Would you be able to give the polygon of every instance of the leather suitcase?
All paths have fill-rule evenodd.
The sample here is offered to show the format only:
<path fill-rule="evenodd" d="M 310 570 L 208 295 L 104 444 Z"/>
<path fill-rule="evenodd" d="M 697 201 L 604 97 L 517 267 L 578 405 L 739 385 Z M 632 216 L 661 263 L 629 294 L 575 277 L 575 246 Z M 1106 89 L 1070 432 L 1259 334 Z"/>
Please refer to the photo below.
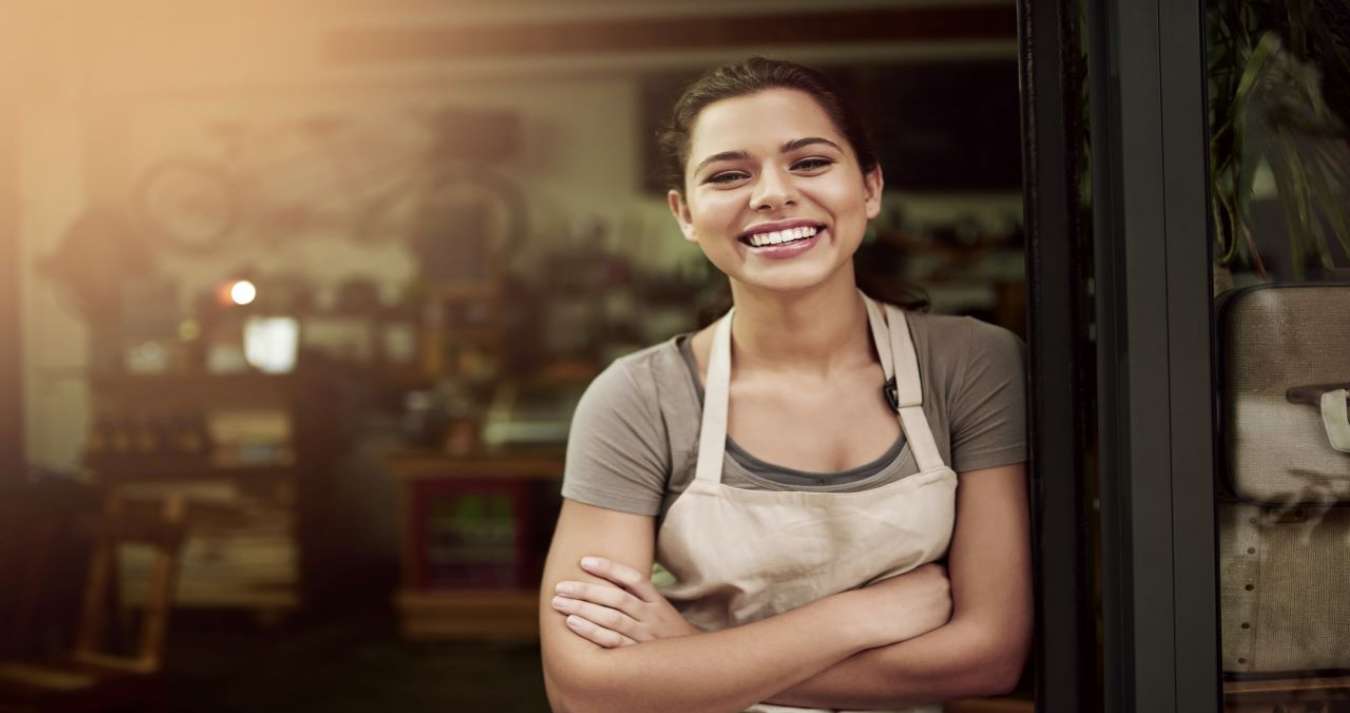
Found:
<path fill-rule="evenodd" d="M 1260 286 L 1233 291 L 1219 298 L 1221 403 L 1220 421 L 1224 447 L 1224 484 L 1236 499 L 1251 502 L 1350 502 L 1350 443 L 1345 443 L 1350 426 L 1347 420 L 1347 391 L 1350 387 L 1350 285 L 1304 285 Z"/>
<path fill-rule="evenodd" d="M 1350 285 L 1342 284 L 1260 285 L 1230 292 L 1219 298 L 1219 420 L 1222 442 L 1219 491 L 1223 500 L 1218 506 L 1222 657 L 1225 672 L 1248 674 L 1305 674 L 1316 671 L 1350 670 L 1350 442 L 1350 423 L 1346 417 L 1350 385 Z"/>

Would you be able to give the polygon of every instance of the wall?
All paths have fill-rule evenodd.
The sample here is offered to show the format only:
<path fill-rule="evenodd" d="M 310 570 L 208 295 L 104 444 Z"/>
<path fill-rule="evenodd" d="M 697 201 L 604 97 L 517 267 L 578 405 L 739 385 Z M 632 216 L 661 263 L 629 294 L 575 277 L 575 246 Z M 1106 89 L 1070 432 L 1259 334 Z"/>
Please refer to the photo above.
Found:
<path fill-rule="evenodd" d="M 21 233 L 27 435 L 30 460 L 54 467 L 76 467 L 87 413 L 85 327 L 34 265 L 57 248 L 71 222 L 90 205 L 125 209 L 137 177 L 165 156 L 210 155 L 209 127 L 230 119 L 265 129 L 317 114 L 355 117 L 391 147 L 417 134 L 412 112 L 447 103 L 515 110 L 524 120 L 526 149 L 521 158 L 493 166 L 525 187 L 535 245 L 564 245 L 568 234 L 594 219 L 610 224 L 609 244 L 643 265 L 661 267 L 703 258 L 680 239 L 661 199 L 638 192 L 637 73 L 650 69 L 707 65 L 759 51 L 797 60 L 1016 56 L 1013 40 L 757 48 L 615 55 L 601 53 L 525 59 L 481 58 L 352 66 L 331 63 L 323 51 L 325 33 L 337 28 L 383 23 L 461 22 L 478 17 L 512 21 L 554 14 L 763 12 L 823 6 L 811 2 L 673 3 L 461 3 L 451 12 L 438 2 L 359 3 L 354 0 L 288 4 L 285 9 L 262 3 L 189 9 L 145 0 L 88 10 L 79 24 L 67 24 L 53 12 L 28 9 L 25 66 L 40 68 L 20 88 Z M 361 245 L 343 236 L 339 228 L 319 228 L 278 240 L 245 233 L 233 237 L 230 247 L 203 257 L 158 251 L 158 267 L 179 279 L 181 301 L 246 265 L 262 271 L 293 270 L 329 287 L 354 274 L 375 279 L 390 299 L 411 279 L 416 265 L 399 244 Z M 994 224 L 1021 213 L 1020 194 L 974 195 L 893 195 L 915 218 L 932 222 L 971 212 Z M 904 2 L 853 5 L 915 5 Z"/>

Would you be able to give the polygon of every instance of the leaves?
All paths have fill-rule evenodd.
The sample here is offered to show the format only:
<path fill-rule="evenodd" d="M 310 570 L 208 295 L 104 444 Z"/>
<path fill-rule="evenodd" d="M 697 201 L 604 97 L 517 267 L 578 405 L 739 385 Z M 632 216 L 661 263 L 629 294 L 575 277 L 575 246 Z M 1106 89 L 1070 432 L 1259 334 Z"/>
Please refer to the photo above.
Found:
<path fill-rule="evenodd" d="M 1350 256 L 1350 145 L 1346 124 L 1324 97 L 1319 60 L 1332 77 L 1350 76 L 1350 13 L 1334 22 L 1322 22 L 1321 15 L 1334 16 L 1320 0 L 1288 0 L 1279 4 L 1263 0 L 1216 0 L 1210 3 L 1210 170 L 1216 263 L 1224 266 L 1249 262 L 1263 279 L 1267 277 L 1251 231 L 1250 211 L 1256 168 L 1264 161 L 1270 165 L 1284 210 L 1294 275 L 1301 278 L 1308 264 L 1334 268 L 1333 240 Z"/>

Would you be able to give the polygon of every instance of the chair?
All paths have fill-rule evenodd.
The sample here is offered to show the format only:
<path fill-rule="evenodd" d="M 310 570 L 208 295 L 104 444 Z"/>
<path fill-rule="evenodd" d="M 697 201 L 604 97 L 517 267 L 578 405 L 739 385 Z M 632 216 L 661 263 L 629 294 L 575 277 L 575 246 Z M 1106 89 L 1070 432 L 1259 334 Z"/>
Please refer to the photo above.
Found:
<path fill-rule="evenodd" d="M 186 501 L 182 496 L 169 496 L 153 503 L 129 501 L 113 492 L 104 499 L 101 516 L 91 523 L 94 544 L 85 585 L 74 650 L 63 660 L 51 662 L 0 662 L 0 711 L 40 711 L 44 713 L 90 713 L 102 711 L 154 709 L 156 700 L 179 551 L 185 533 Z M 110 594 L 117 581 L 117 560 L 120 547 L 131 544 L 145 545 L 155 549 L 155 560 L 136 647 L 127 655 L 106 648 Z"/>

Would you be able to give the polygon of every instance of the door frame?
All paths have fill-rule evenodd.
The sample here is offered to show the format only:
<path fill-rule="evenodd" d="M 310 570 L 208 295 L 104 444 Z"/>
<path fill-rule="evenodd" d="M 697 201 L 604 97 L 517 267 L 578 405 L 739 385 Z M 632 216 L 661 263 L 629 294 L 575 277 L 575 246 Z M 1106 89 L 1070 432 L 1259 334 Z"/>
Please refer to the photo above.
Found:
<path fill-rule="evenodd" d="M 1093 579 L 1093 531 L 1091 467 L 1094 350 L 1091 342 L 1092 298 L 1089 289 L 1092 266 L 1090 237 L 1079 207 L 1078 177 L 1083 169 L 1082 80 L 1077 0 L 1018 0 L 1024 214 L 1027 237 L 1026 270 L 1028 287 L 1029 439 L 1037 633 L 1034 655 L 1036 709 L 1042 713 L 1075 713 L 1100 709 L 1102 701 Z"/>
<path fill-rule="evenodd" d="M 1102 560 L 1104 699 L 1106 712 L 1218 713 L 1220 681 L 1214 482 L 1215 444 L 1211 247 L 1209 209 L 1203 0 L 1087 0 L 1096 268 Z"/>

